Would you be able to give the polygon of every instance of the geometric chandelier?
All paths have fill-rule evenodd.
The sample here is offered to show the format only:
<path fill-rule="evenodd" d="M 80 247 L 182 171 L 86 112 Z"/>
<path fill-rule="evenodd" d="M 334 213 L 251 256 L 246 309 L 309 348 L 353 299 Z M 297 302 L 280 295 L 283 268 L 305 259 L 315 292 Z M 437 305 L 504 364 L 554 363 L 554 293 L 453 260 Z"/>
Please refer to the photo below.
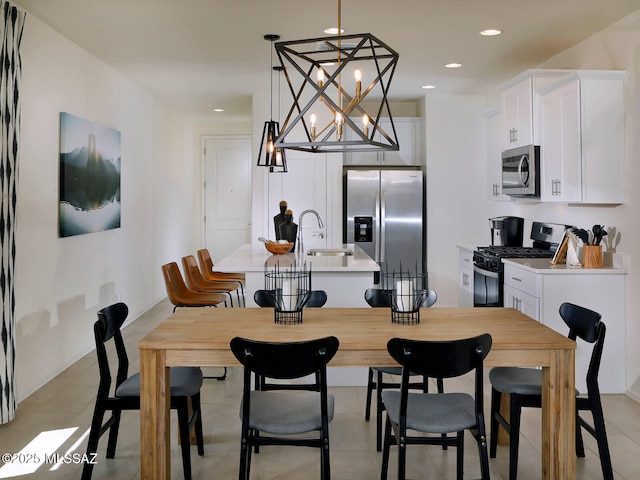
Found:
<path fill-rule="evenodd" d="M 387 97 L 399 56 L 396 52 L 371 34 L 338 35 L 334 36 L 294 41 L 277 42 L 275 46 L 293 101 L 274 146 L 313 153 L 385 150 L 400 150 Z M 338 32 L 341 32 L 340 1 L 338 1 Z M 383 117 L 388 117 L 387 127 L 383 128 L 380 123 Z"/>
<path fill-rule="evenodd" d="M 283 149 L 275 145 L 275 140 L 280 134 L 279 122 L 273 120 L 273 42 L 281 37 L 275 34 L 266 34 L 263 39 L 271 41 L 270 51 L 271 55 L 270 84 L 270 120 L 264 123 L 263 132 L 260 146 L 258 152 L 258 157 L 257 166 L 269 167 L 269 172 L 287 173 L 286 155 Z"/>

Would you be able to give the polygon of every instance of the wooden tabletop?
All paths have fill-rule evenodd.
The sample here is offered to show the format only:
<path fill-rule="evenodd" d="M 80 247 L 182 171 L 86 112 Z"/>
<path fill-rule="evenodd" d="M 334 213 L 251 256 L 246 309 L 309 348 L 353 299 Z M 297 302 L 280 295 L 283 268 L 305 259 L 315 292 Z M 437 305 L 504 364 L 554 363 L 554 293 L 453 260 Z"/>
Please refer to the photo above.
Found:
<path fill-rule="evenodd" d="M 229 349 L 229 342 L 235 335 L 263 341 L 297 341 L 336 335 L 340 341 L 340 349 L 329 366 L 343 366 L 396 365 L 386 352 L 386 343 L 392 336 L 426 340 L 446 340 L 469 337 L 489 332 L 493 339 L 492 351 L 486 361 L 487 365 L 548 365 L 548 350 L 575 349 L 575 342 L 519 312 L 509 308 L 478 308 L 474 309 L 442 308 L 421 309 L 420 323 L 415 325 L 392 324 L 390 310 L 385 308 L 311 308 L 303 310 L 303 323 L 295 325 L 274 324 L 273 308 L 181 308 L 139 343 L 140 349 L 157 349 L 167 351 L 167 363 L 177 365 L 194 355 L 184 355 L 179 352 L 199 350 L 205 358 L 198 358 L 199 365 L 221 366 L 237 364 Z M 526 355 L 517 354 L 526 351 Z"/>

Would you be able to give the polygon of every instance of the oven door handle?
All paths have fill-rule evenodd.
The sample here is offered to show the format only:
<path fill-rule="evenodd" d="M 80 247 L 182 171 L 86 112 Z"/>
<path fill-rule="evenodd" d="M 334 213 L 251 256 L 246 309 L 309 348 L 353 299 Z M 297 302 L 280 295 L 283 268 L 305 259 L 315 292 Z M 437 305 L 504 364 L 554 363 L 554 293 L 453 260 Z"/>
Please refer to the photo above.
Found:
<path fill-rule="evenodd" d="M 489 271 L 481 268 L 475 265 L 473 267 L 474 272 L 478 273 L 485 276 L 497 279 L 499 279 L 499 273 L 497 272 Z"/>

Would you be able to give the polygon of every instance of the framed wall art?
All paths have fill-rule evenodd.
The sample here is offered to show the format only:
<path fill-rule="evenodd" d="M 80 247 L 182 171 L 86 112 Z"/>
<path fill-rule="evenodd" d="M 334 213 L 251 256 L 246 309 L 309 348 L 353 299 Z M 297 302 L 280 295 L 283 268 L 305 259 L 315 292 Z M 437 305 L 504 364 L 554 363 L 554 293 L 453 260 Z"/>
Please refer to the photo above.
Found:
<path fill-rule="evenodd" d="M 59 237 L 66 237 L 118 228 L 121 226 L 121 200 L 120 196 L 121 166 L 121 133 L 117 130 L 105 127 L 65 112 L 60 112 L 60 149 L 59 160 L 60 164 L 59 185 Z"/>

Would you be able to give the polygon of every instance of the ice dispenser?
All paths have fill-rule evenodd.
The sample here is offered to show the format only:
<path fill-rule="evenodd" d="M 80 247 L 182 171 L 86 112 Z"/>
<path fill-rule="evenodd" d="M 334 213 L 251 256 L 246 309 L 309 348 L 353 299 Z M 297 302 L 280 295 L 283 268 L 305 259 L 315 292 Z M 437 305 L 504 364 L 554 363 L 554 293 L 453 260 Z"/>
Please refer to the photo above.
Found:
<path fill-rule="evenodd" d="M 373 242 L 373 217 L 369 216 L 354 216 L 354 242 Z"/>

